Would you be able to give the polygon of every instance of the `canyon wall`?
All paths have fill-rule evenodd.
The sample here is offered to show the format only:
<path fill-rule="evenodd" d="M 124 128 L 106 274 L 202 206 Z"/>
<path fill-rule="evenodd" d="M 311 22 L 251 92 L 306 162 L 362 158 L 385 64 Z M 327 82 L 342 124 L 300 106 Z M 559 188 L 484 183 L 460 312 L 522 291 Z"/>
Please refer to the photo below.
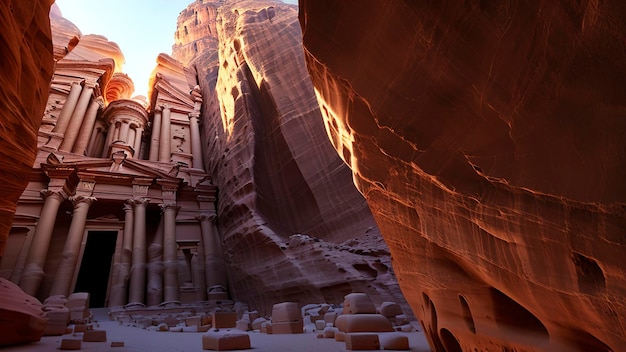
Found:
<path fill-rule="evenodd" d="M 410 315 L 392 272 L 389 253 L 365 201 L 353 185 L 350 171 L 337 155 L 328 140 L 303 57 L 297 7 L 274 1 L 196 1 L 180 13 L 172 57 L 195 68 L 203 96 L 204 163 L 218 189 L 218 226 L 222 239 L 230 280 L 230 290 L 235 299 L 247 302 L 251 307 L 268 313 L 272 304 L 285 301 L 341 303 L 345 294 L 355 291 L 368 292 L 377 303 L 392 300 L 404 305 Z"/>
<path fill-rule="evenodd" d="M 18 199 L 27 184 L 36 152 L 36 138 L 48 95 L 48 87 L 53 69 L 53 52 L 48 14 L 52 1 L 13 1 L 0 3 L 0 34 L 0 94 L 0 182 L 3 186 L 0 191 L 0 260 L 4 252 L 6 243 Z M 0 279 L 0 346 L 8 345 L 39 340 L 46 325 L 45 317 L 40 302 L 24 293 L 13 283 Z"/>
<path fill-rule="evenodd" d="M 366 198 L 394 259 L 394 268 L 403 292 L 425 329 L 434 351 L 620 351 L 626 349 L 626 238 L 623 233 L 626 226 L 626 124 L 623 94 L 626 90 L 626 5 L 620 1 L 451 2 L 429 1 L 362 1 L 300 0 L 300 15 L 307 65 L 319 99 L 327 131 L 335 148 L 352 170 L 355 183 Z"/>

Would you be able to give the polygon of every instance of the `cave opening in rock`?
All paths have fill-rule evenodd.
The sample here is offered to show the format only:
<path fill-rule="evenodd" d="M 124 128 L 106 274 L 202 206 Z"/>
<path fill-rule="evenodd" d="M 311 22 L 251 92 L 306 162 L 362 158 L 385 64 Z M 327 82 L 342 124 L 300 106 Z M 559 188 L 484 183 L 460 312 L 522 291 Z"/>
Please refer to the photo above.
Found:
<path fill-rule="evenodd" d="M 476 331 L 474 321 L 468 304 L 465 298 L 461 295 L 459 295 L 459 299 L 461 306 L 462 310 L 463 318 L 469 330 L 475 335 Z"/>
<path fill-rule="evenodd" d="M 117 231 L 89 231 L 75 287 L 74 292 L 88 292 L 90 295 L 90 308 L 104 307 L 106 298 L 112 257 L 114 252 L 118 233 Z"/>
<path fill-rule="evenodd" d="M 499 327 L 519 332 L 520 331 L 547 339 L 549 335 L 547 330 L 543 323 L 533 314 L 514 300 L 495 288 L 490 288 L 490 295 L 492 300 L 495 318 Z M 518 336 L 514 332 L 513 336 Z"/>

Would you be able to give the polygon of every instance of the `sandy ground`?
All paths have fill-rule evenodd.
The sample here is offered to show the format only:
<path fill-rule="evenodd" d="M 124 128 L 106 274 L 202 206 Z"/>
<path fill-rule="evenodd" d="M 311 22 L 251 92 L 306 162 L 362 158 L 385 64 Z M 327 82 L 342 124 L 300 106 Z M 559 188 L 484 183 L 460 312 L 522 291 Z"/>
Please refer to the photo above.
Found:
<path fill-rule="evenodd" d="M 202 333 L 176 332 L 158 332 L 145 330 L 140 328 L 121 325 L 117 322 L 109 320 L 106 308 L 101 309 L 91 309 L 97 325 L 96 329 L 103 329 L 107 331 L 107 342 L 82 342 L 82 351 L 143 352 L 177 352 L 202 351 Z M 292 351 L 296 352 L 319 351 L 333 352 L 338 351 L 346 351 L 345 342 L 338 342 L 333 339 L 325 339 L 317 338 L 317 332 L 312 331 L 313 326 L 306 326 L 307 333 L 287 335 L 271 335 L 252 332 L 247 332 L 250 336 L 252 349 L 245 351 L 264 352 L 273 352 Z M 0 349 L 3 352 L 26 351 L 44 352 L 59 350 L 62 338 L 82 338 L 80 333 L 75 336 L 71 334 L 60 336 L 44 336 L 39 342 L 23 345 L 8 347 Z M 431 351 L 421 330 L 409 333 L 400 333 L 409 337 L 410 351 L 421 352 Z M 124 347 L 110 347 L 112 341 L 124 341 Z"/>

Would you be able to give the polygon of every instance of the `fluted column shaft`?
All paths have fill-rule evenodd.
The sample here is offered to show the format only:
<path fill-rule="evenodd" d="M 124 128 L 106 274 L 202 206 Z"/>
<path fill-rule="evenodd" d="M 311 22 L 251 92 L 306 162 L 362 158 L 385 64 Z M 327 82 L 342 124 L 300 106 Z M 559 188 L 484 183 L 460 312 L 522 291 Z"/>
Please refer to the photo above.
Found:
<path fill-rule="evenodd" d="M 221 245 L 219 242 L 219 237 L 214 222 L 216 218 L 213 214 L 213 216 L 202 216 L 198 217 L 201 226 L 202 238 L 205 260 L 205 270 L 207 290 L 213 286 L 219 285 L 227 287 L 226 277 L 224 270 L 223 259 L 221 253 Z"/>
<path fill-rule="evenodd" d="M 63 254 L 56 273 L 54 282 L 49 295 L 63 295 L 68 296 L 73 278 L 84 232 L 88 212 L 90 205 L 95 199 L 94 197 L 78 196 L 73 196 L 69 198 L 74 205 L 72 219 L 63 250 Z"/>
<path fill-rule="evenodd" d="M 102 153 L 102 157 L 104 158 L 108 158 L 109 156 L 109 148 L 114 139 L 115 133 L 116 128 L 115 121 L 110 121 L 109 124 L 107 135 L 106 143 L 104 145 Z"/>
<path fill-rule="evenodd" d="M 64 135 L 64 138 L 58 150 L 68 152 L 72 151 L 73 146 L 84 118 L 93 93 L 93 86 L 86 85 L 82 90 L 79 99 L 73 112 Z"/>
<path fill-rule="evenodd" d="M 131 144 L 128 139 L 129 139 L 129 135 L 130 125 L 129 121 L 125 120 L 121 120 L 121 126 L 119 136 L 119 140 L 121 140 L 125 143 L 127 144 Z"/>
<path fill-rule="evenodd" d="M 171 117 L 171 111 L 167 106 L 163 108 L 161 122 L 160 144 L 159 153 L 159 161 L 164 162 L 169 162 L 171 158 L 171 135 L 170 137 L 171 123 L 170 119 Z"/>
<path fill-rule="evenodd" d="M 44 194 L 45 199 L 34 234 L 32 243 L 26 258 L 24 270 L 19 285 L 27 294 L 34 296 L 37 294 L 44 274 L 43 270 L 59 207 L 65 198 L 63 192 L 46 189 L 41 191 L 43 196 Z"/>
<path fill-rule="evenodd" d="M 142 140 L 143 128 L 137 127 L 135 130 L 135 134 L 133 146 L 134 152 L 134 158 L 140 159 L 140 152 L 141 144 Z"/>
<path fill-rule="evenodd" d="M 161 122 L 162 118 L 161 117 L 162 113 L 161 110 L 156 110 L 154 114 L 153 123 L 151 134 L 150 146 L 149 159 L 151 161 L 159 161 L 159 142 L 161 130 Z"/>
<path fill-rule="evenodd" d="M 64 133 L 67 126 L 73 113 L 80 95 L 81 95 L 82 87 L 79 82 L 72 82 L 69 94 L 63 107 L 60 113 L 53 131 L 59 133 Z"/>
<path fill-rule="evenodd" d="M 122 251 L 120 259 L 118 281 L 113 283 L 110 293 L 109 306 L 121 306 L 127 303 L 127 297 L 128 283 L 132 258 L 133 231 L 134 227 L 134 212 L 132 199 L 125 202 L 124 207 L 125 214 L 124 233 L 122 243 Z"/>
<path fill-rule="evenodd" d="M 163 205 L 164 231 L 163 251 L 164 271 L 164 302 L 179 301 L 179 290 L 177 264 L 177 255 L 176 230 L 176 217 L 177 207 L 174 205 Z"/>
<path fill-rule="evenodd" d="M 144 304 L 146 276 L 146 235 L 145 231 L 146 211 L 146 206 L 149 201 L 147 197 L 135 201 L 133 234 L 132 257 L 132 263 L 129 288 L 129 304 Z"/>
<path fill-rule="evenodd" d="M 102 98 L 98 97 L 91 102 L 87 111 L 79 133 L 76 141 L 72 150 L 74 154 L 75 153 L 80 154 L 84 154 L 85 151 L 93 132 L 96 118 L 98 110 L 103 107 Z"/>
<path fill-rule="evenodd" d="M 204 168 L 203 164 L 201 143 L 200 134 L 199 124 L 198 119 L 198 113 L 191 113 L 189 116 L 190 122 L 190 126 L 191 146 L 193 158 L 192 162 L 194 168 L 200 169 Z"/>

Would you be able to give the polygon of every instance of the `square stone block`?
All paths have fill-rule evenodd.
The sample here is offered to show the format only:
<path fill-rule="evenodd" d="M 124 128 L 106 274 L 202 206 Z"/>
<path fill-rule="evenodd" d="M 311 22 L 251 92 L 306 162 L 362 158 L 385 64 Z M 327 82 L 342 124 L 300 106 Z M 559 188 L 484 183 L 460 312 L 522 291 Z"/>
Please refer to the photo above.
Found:
<path fill-rule="evenodd" d="M 86 330 L 83 335 L 83 342 L 106 342 L 106 331 L 104 330 Z"/>
<path fill-rule="evenodd" d="M 298 321 L 296 322 L 272 322 L 271 326 L 272 334 L 296 334 L 303 333 L 303 321 Z"/>
<path fill-rule="evenodd" d="M 236 312 L 220 311 L 214 311 L 212 315 L 212 324 L 214 328 L 232 328 L 236 327 Z"/>
<path fill-rule="evenodd" d="M 112 341 L 110 347 L 124 347 L 125 345 L 126 344 L 122 341 Z"/>
<path fill-rule="evenodd" d="M 272 322 L 288 322 L 302 320 L 302 315 L 301 311 L 296 302 L 282 302 L 284 303 L 274 304 L 272 311 Z"/>
<path fill-rule="evenodd" d="M 185 319 L 185 325 L 188 326 L 200 326 L 201 324 L 201 320 L 202 320 L 200 316 L 193 316 Z"/>
<path fill-rule="evenodd" d="M 371 300 L 367 294 L 363 293 L 352 293 L 345 296 L 344 299 L 343 314 L 371 314 L 376 313 L 376 308 Z"/>
<path fill-rule="evenodd" d="M 87 330 L 87 326 L 84 324 L 78 324 L 74 325 L 74 333 L 83 332 L 85 332 Z"/>
<path fill-rule="evenodd" d="M 231 350 L 250 349 L 251 347 L 249 335 L 246 333 L 229 332 L 225 333 L 213 332 L 207 332 L 202 335 L 202 350 L 211 350 L 222 351 Z"/>
<path fill-rule="evenodd" d="M 334 334 L 334 337 L 335 341 L 344 342 L 345 340 L 345 333 L 340 331 L 336 331 Z"/>
<path fill-rule="evenodd" d="M 380 314 L 345 314 L 337 317 L 335 325 L 340 331 L 348 333 L 351 332 L 394 332 L 391 322 L 387 318 Z"/>
<path fill-rule="evenodd" d="M 324 320 L 316 320 L 315 323 L 316 330 L 324 330 L 324 329 L 326 326 L 326 321 Z"/>
<path fill-rule="evenodd" d="M 79 339 L 62 339 L 60 347 L 61 350 L 80 350 L 81 348 L 81 340 Z"/>
<path fill-rule="evenodd" d="M 345 335 L 345 342 L 347 350 L 380 350 L 380 344 L 378 334 L 366 333 L 349 333 Z"/>

